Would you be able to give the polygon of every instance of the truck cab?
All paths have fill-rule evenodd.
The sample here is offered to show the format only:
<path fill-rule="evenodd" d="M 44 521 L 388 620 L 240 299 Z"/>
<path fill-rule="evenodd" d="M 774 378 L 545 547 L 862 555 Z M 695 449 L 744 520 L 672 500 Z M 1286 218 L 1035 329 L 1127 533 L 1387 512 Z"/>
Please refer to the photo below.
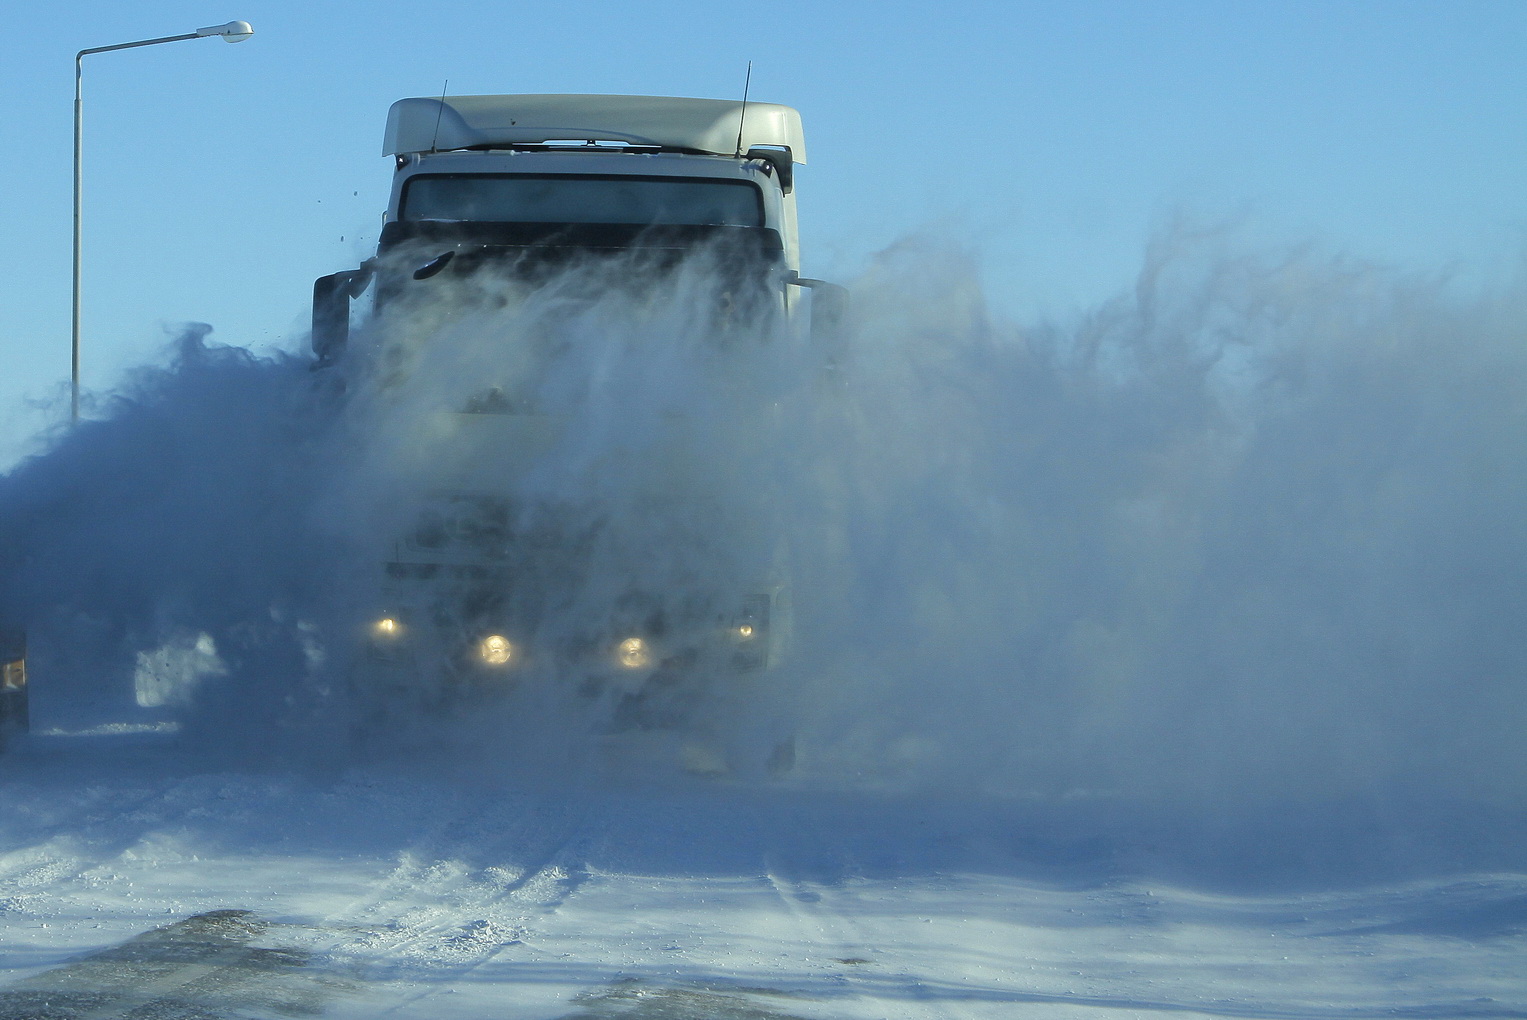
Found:
<path fill-rule="evenodd" d="M 794 169 L 807 158 L 799 113 L 783 105 L 720 100 L 612 95 L 507 95 L 403 99 L 392 105 L 382 148 L 396 163 L 392 189 L 376 256 L 358 269 L 323 277 L 315 283 L 312 342 L 321 366 L 339 360 L 349 336 L 350 302 L 375 281 L 378 306 L 410 296 L 412 285 L 442 273 L 472 273 L 484 268 L 533 280 L 575 259 L 640 252 L 656 262 L 678 259 L 702 246 L 724 249 L 741 291 L 755 304 L 795 315 L 801 289 L 818 291 L 811 310 L 812 329 L 825 335 L 842 315 L 842 290 L 801 276 Z"/>
<path fill-rule="evenodd" d="M 801 276 L 794 171 L 807 155 L 798 112 L 775 104 L 702 99 L 592 95 L 506 95 L 403 99 L 391 107 L 382 150 L 395 164 L 391 193 L 376 255 L 357 269 L 322 277 L 315 283 L 312 344 L 319 370 L 345 363 L 352 301 L 370 289 L 373 305 L 368 344 L 418 343 L 423 307 L 448 316 L 474 293 L 471 284 L 524 291 L 607 261 L 616 272 L 590 274 L 602 287 L 661 277 L 664 270 L 704 255 L 720 330 L 772 328 L 819 347 L 826 367 L 845 306 L 842 288 Z M 379 598 L 364 626 L 371 653 L 350 683 L 365 715 L 398 717 L 481 693 L 512 689 L 515 675 L 552 674 L 588 698 L 614 697 L 614 725 L 646 728 L 678 720 L 719 680 L 768 671 L 782 660 L 790 639 L 790 568 L 776 535 L 729 543 L 720 560 L 747 543 L 775 550 L 684 592 L 599 559 L 599 532 L 608 522 L 596 496 L 552 506 L 526 496 L 514 483 L 580 424 L 494 386 L 430 420 L 404 426 L 431 437 L 432 491 L 417 493 L 400 534 L 387 536 Z M 703 525 L 717 493 L 691 481 L 694 458 L 677 448 L 634 500 Z M 608 596 L 597 613 L 586 610 L 595 589 Z M 564 607 L 576 603 L 586 608 L 571 627 Z M 408 387 L 405 371 L 389 377 L 388 387 Z"/>

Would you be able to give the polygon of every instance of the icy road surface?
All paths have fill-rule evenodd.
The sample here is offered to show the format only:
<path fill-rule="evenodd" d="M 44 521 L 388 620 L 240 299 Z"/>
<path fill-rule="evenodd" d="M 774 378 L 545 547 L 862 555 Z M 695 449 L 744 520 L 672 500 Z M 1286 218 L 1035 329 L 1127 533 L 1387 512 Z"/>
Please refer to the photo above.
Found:
<path fill-rule="evenodd" d="M 1034 837 L 1020 807 L 785 786 L 747 789 L 713 781 L 548 788 L 358 769 L 324 777 L 202 772 L 159 738 L 36 737 L 0 761 L 0 1019 L 158 1018 L 725 1018 L 1298 1017 L 1527 1017 L 1527 874 L 1477 873 L 1238 892 L 1169 876 L 1184 867 L 1161 855 L 1151 879 L 1150 844 Z"/>

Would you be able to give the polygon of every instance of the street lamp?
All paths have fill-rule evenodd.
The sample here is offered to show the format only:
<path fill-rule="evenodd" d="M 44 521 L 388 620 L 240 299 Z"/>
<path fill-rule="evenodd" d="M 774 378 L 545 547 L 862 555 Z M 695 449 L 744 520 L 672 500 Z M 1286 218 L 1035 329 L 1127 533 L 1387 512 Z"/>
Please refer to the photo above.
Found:
<path fill-rule="evenodd" d="M 82 60 L 85 55 L 192 39 L 219 36 L 229 43 L 240 42 L 251 37 L 254 31 L 248 22 L 232 21 L 223 25 L 202 28 L 190 33 L 81 50 L 75 57 L 73 233 L 72 352 L 71 422 L 77 423 L 79 415 L 80 371 L 80 278 L 81 256 L 81 183 L 82 127 Z"/>

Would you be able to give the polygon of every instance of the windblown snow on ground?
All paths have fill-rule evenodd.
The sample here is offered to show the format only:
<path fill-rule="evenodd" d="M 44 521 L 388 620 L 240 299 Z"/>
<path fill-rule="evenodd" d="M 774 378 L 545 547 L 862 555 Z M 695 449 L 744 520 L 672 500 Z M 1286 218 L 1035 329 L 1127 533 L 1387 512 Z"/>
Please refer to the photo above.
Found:
<path fill-rule="evenodd" d="M 1516 847 L 1460 851 L 1473 868 L 1402 873 L 1392 858 L 1336 882 L 1321 871 L 1323 829 L 1295 834 L 1272 825 L 1238 868 L 1208 832 L 1167 831 L 1114 805 L 1048 805 L 843 792 L 788 785 L 751 790 L 706 782 L 542 788 L 373 770 L 328 777 L 198 771 L 150 739 L 43 737 L 7 765 L 0 892 L 5 948 L 0 1017 L 283 1017 L 533 1018 L 578 1017 L 711 1018 L 1170 1016 L 1287 1017 L 1519 1017 L 1527 1014 L 1522 961 L 1527 932 L 1527 884 Z"/>

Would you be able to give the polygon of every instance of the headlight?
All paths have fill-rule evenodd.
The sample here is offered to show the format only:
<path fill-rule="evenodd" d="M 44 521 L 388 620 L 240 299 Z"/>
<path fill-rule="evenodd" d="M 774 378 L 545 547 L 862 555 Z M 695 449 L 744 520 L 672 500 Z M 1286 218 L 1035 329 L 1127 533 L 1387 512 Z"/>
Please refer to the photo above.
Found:
<path fill-rule="evenodd" d="M 735 628 L 734 633 L 738 639 L 744 641 L 751 640 L 755 635 L 755 628 L 750 624 L 741 624 Z"/>
<path fill-rule="evenodd" d="M 514 657 L 515 649 L 512 643 L 506 638 L 500 635 L 495 634 L 484 637 L 478 646 L 478 656 L 484 664 L 492 666 L 504 666 L 510 664 Z"/>
<path fill-rule="evenodd" d="M 616 660 L 622 667 L 630 669 L 640 669 L 648 667 L 651 663 L 651 654 L 645 641 L 638 637 L 631 637 L 620 642 L 616 648 Z"/>
<path fill-rule="evenodd" d="M 403 629 L 398 619 L 392 616 L 384 616 L 374 622 L 371 629 L 374 637 L 384 640 L 396 639 L 402 635 Z"/>

